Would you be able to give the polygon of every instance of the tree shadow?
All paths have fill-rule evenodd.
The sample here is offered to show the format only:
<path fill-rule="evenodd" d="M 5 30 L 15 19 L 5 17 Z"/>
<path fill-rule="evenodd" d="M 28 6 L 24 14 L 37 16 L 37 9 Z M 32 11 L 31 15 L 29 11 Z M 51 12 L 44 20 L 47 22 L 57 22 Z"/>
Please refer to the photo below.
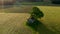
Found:
<path fill-rule="evenodd" d="M 29 24 L 27 23 L 28 26 L 32 28 L 32 29 L 40 34 L 56 34 L 56 33 L 50 30 L 41 22 L 37 20 L 34 20 L 36 21 L 32 24 Z"/>
<path fill-rule="evenodd" d="M 46 25 L 44 25 L 41 21 L 38 20 L 39 20 L 34 18 L 35 21 L 32 23 L 31 22 L 29 23 L 29 21 L 27 21 L 27 25 L 32 28 L 34 31 L 38 32 L 39 34 L 56 34 L 55 32 L 52 31 L 52 30 L 50 30 L 46 27 Z M 36 16 L 39 16 L 40 17 L 40 19 L 44 16 L 44 13 L 42 13 L 42 11 L 39 10 L 37 7 L 34 7 L 34 15 L 35 15 L 35 13 L 36 13 Z M 37 12 L 35 12 L 36 10 Z M 33 18 L 31 17 L 31 18 Z M 33 21 L 33 19 L 32 20 Z M 37 12 L 38 12 L 38 13 Z M 38 13 L 39 13 L 39 14 Z M 40 14 L 40 15 L 39 14 Z"/>

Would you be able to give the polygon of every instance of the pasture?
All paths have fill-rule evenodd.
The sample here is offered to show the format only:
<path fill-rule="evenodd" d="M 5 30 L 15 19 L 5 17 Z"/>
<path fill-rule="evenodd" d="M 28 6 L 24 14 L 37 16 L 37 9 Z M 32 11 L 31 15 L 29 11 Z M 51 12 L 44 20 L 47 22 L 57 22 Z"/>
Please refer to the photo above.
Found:
<path fill-rule="evenodd" d="M 10 8 L 4 8 L 4 9 L 0 9 L 0 34 L 60 34 L 60 6 L 41 6 L 39 7 L 41 11 L 42 11 L 47 14 L 45 14 L 50 16 L 46 16 L 42 18 L 42 19 L 40 20 L 41 22 L 40 22 L 41 24 L 40 23 L 38 27 L 36 27 L 37 28 L 37 31 L 35 29 L 33 30 L 34 29 L 26 25 L 26 22 L 30 15 L 29 13 L 33 7 L 33 6 L 25 6 L 25 7 L 23 6 L 22 7 L 10 7 Z M 53 13 L 51 15 L 53 16 L 53 15 L 55 15 L 54 17 L 52 17 L 49 15 L 50 11 Z M 56 12 L 57 15 L 54 14 L 54 11 Z M 49 11 L 49 12 L 46 12 L 46 11 Z M 58 17 L 58 19 L 56 19 Z M 45 19 L 47 19 L 46 21 Z M 51 19 L 53 19 L 52 21 Z M 56 21 L 54 19 L 56 19 Z M 59 15 L 59 16 L 56 16 Z M 45 17 L 47 17 L 45 18 Z M 48 20 L 48 19 L 50 19 Z M 58 12 L 57 11 L 58 11 Z M 38 22 L 37 23 L 38 23 Z"/>

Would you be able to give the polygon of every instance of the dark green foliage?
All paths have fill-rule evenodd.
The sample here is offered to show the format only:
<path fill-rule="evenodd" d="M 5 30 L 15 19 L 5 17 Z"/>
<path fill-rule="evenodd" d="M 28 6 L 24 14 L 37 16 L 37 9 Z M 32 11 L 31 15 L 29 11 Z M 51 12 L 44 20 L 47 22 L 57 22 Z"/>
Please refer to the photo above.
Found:
<path fill-rule="evenodd" d="M 53 4 L 60 4 L 60 0 L 51 0 Z"/>
<path fill-rule="evenodd" d="M 34 7 L 32 12 L 31 13 L 31 17 L 29 19 L 32 19 L 33 22 L 34 19 L 34 22 L 32 23 L 28 20 L 27 21 L 27 25 L 31 27 L 35 30 L 37 31 L 37 27 L 42 23 L 37 19 L 43 17 L 45 15 L 41 12 L 43 11 L 41 11 L 36 7 Z M 32 18 L 32 17 L 33 17 L 34 18 Z"/>
<path fill-rule="evenodd" d="M 43 11 L 41 11 L 36 7 L 34 7 L 32 12 L 31 15 L 32 16 L 35 18 L 40 18 L 44 16 L 45 15 L 41 12 Z"/>
<path fill-rule="evenodd" d="M 42 22 L 37 20 L 36 18 L 34 22 L 34 23 L 31 24 L 27 23 L 26 25 L 32 28 L 32 29 L 40 34 L 56 34 L 56 33 L 48 29 Z"/>
<path fill-rule="evenodd" d="M 34 25 L 38 25 L 36 21 L 37 20 L 38 22 L 38 18 L 40 18 L 44 16 L 45 15 L 41 12 L 43 11 L 41 11 L 36 7 L 34 7 L 32 13 L 31 11 L 31 16 L 30 17 L 27 21 L 28 25 Z M 33 26 L 33 27 L 34 27 L 35 26 Z"/>
<path fill-rule="evenodd" d="M 30 26 L 32 29 L 37 31 L 37 27 L 41 24 L 40 21 L 39 21 L 35 19 L 34 23 L 27 23 L 26 25 Z"/>

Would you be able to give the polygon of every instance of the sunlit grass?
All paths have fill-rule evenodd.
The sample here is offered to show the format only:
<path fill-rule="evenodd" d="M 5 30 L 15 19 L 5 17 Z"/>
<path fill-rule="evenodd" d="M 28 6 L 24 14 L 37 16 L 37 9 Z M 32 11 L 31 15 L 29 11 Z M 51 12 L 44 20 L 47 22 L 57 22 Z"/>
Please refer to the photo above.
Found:
<path fill-rule="evenodd" d="M 57 33 L 58 34 L 59 34 L 60 30 L 60 24 L 59 26 L 60 22 L 60 6 L 38 6 L 38 8 L 44 13 L 44 17 L 40 20 L 44 23 L 42 24 L 45 24 L 47 27 L 48 28 L 53 31 Z"/>
<path fill-rule="evenodd" d="M 25 13 L 25 11 L 30 11 L 32 7 L 27 7 L 27 8 L 23 6 L 23 7 L 10 7 L 10 8 L 0 9 L 0 12 L 2 12 L 2 13 L 6 13 L 6 14 L 0 14 L 1 17 L 0 17 L 0 23 L 1 23 L 1 26 L 0 27 L 1 30 L 0 31 L 1 34 L 10 34 L 11 33 L 11 34 L 25 34 L 28 33 L 28 34 L 31 34 L 31 33 L 34 34 L 35 33 L 36 34 L 38 32 L 38 34 L 42 34 L 42 33 L 45 34 L 47 32 L 47 33 L 53 34 L 52 32 L 59 34 L 60 33 L 60 6 L 37 6 L 44 13 L 44 17 L 41 19 L 41 22 L 42 24 L 40 24 L 40 26 L 37 29 L 38 29 L 38 31 L 35 31 L 28 26 L 26 25 L 26 21 L 27 19 L 24 19 L 28 17 L 29 18 L 29 15 Z M 20 13 L 18 14 L 18 13 L 16 13 L 17 12 L 23 11 L 24 13 Z M 11 14 L 7 14 L 7 11 L 9 13 L 11 12 Z M 14 13 L 15 12 L 16 14 L 12 14 L 12 12 Z M 48 29 L 52 31 L 48 31 Z M 7 33 L 8 31 L 9 33 Z M 23 9 L 23 8 L 25 8 Z M 4 24 L 2 25 L 2 24 Z M 48 27 L 46 28 L 46 27 Z M 12 28 L 10 29 L 10 28 Z M 25 14 L 24 14 L 25 13 Z M 14 30 L 15 29 L 15 30 Z M 10 30 L 10 31 L 9 31 Z"/>
<path fill-rule="evenodd" d="M 18 6 L 14 5 L 12 6 L 6 7 L 2 7 L 0 10 L 1 13 L 29 13 L 30 10 L 31 12 L 32 6 Z"/>

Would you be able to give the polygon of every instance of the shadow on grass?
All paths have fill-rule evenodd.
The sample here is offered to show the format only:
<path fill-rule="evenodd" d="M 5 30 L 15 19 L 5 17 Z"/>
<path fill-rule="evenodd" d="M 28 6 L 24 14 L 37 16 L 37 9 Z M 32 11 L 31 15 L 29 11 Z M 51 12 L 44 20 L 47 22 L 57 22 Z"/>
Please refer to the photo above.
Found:
<path fill-rule="evenodd" d="M 32 29 L 40 34 L 56 34 L 56 33 L 52 31 L 47 28 L 46 27 L 44 24 L 41 24 L 43 23 L 37 20 L 35 20 L 35 22 L 31 24 L 29 24 L 27 23 L 28 26 L 32 28 Z"/>

